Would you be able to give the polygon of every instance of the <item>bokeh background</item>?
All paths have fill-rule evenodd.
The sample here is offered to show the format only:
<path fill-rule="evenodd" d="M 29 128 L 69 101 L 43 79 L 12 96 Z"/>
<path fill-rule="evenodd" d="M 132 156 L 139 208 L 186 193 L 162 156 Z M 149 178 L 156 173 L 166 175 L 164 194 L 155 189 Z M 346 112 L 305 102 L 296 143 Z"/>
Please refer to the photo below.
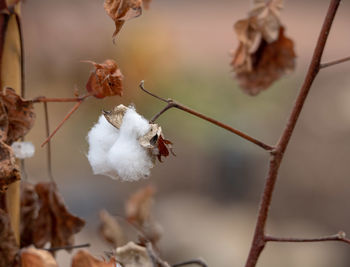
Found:
<path fill-rule="evenodd" d="M 132 183 L 111 180 L 106 177 L 93 175 L 86 157 L 88 147 L 85 137 L 103 109 L 108 109 L 118 104 L 135 104 L 138 111 L 148 119 L 163 107 L 162 103 L 140 91 L 137 86 L 142 79 L 148 89 L 166 98 L 171 98 L 231 125 L 270 144 L 274 144 L 282 131 L 306 71 L 329 1 L 314 0 L 304 1 L 286 1 L 282 19 L 287 29 L 286 34 L 295 41 L 295 47 L 298 58 L 295 72 L 278 81 L 268 90 L 255 97 L 248 96 L 239 89 L 230 67 L 230 51 L 237 47 L 237 41 L 232 29 L 233 23 L 246 15 L 251 1 L 225 0 L 210 1 L 198 0 L 153 0 L 150 11 L 145 11 L 141 17 L 127 22 L 113 44 L 111 36 L 114 30 L 114 23 L 105 13 L 102 0 L 36 0 L 23 3 L 23 24 L 25 49 L 27 96 L 71 97 L 75 85 L 83 92 L 92 66 L 79 61 L 92 60 L 99 62 L 111 57 L 117 61 L 125 77 L 124 98 L 114 97 L 102 100 L 88 99 L 52 140 L 54 177 L 70 209 L 88 222 L 76 239 L 76 243 L 90 242 L 93 255 L 100 256 L 111 249 L 99 236 L 97 229 L 99 222 L 98 213 L 103 208 L 116 215 L 124 213 L 124 203 L 130 194 L 149 183 L 158 188 L 154 209 L 156 219 L 162 224 L 164 231 L 160 246 L 162 257 L 171 263 L 199 257 L 204 258 L 210 266 L 243 266 L 250 246 L 260 197 L 266 175 L 269 155 L 261 149 L 236 136 L 178 110 L 170 110 L 158 120 L 167 138 L 174 142 L 177 157 L 170 157 L 154 168 L 149 179 Z M 315 237 L 337 233 L 340 229 L 350 233 L 349 195 L 350 191 L 349 163 L 350 151 L 350 63 L 345 63 L 321 71 L 314 84 L 284 159 L 273 198 L 267 232 L 278 236 Z M 273 266 L 343 267 L 350 265 L 350 247 L 342 243 L 329 243 L 284 244 L 269 243 L 259 261 L 259 266 Z M 323 56 L 324 62 L 350 55 L 350 1 L 342 1 Z M 45 137 L 43 107 L 36 105 L 37 118 L 36 125 L 27 138 L 37 146 L 36 155 L 26 162 L 29 181 L 47 181 L 45 150 L 39 147 Z M 57 125 L 72 105 L 51 103 L 49 107 L 51 128 Z M 60 266 L 69 266 L 70 256 L 65 252 L 59 252 Z"/>

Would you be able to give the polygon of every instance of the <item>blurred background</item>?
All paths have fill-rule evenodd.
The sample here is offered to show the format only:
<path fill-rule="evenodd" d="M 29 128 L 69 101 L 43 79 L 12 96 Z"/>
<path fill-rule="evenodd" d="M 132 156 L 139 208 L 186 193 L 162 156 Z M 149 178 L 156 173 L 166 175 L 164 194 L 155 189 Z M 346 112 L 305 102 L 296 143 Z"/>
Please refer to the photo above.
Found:
<path fill-rule="evenodd" d="M 230 66 L 230 51 L 237 47 L 237 40 L 233 31 L 233 22 L 245 17 L 250 5 L 248 0 L 225 0 L 210 1 L 198 0 L 153 0 L 151 8 L 138 18 L 125 23 L 114 45 L 111 39 L 115 24 L 105 13 L 102 0 L 59 1 L 37 0 L 23 3 L 23 23 L 25 50 L 27 96 L 72 97 L 74 85 L 83 93 L 92 67 L 80 60 L 92 60 L 100 63 L 109 57 L 117 61 L 125 77 L 124 98 L 88 99 L 56 135 L 52 141 L 54 177 L 70 210 L 87 221 L 86 227 L 76 238 L 76 244 L 90 242 L 93 255 L 100 256 L 111 249 L 98 235 L 99 213 L 103 207 L 115 215 L 124 213 L 124 203 L 130 194 L 150 183 L 157 188 L 154 212 L 164 231 L 160 246 L 162 257 L 170 263 L 201 257 L 211 266 L 244 266 L 254 229 L 259 201 L 266 175 L 269 157 L 263 150 L 236 136 L 178 110 L 170 110 L 158 119 L 167 139 L 173 141 L 177 157 L 171 156 L 155 166 L 149 179 L 132 183 L 111 180 L 107 177 L 93 175 L 86 157 L 87 149 L 86 135 L 98 118 L 102 109 L 109 109 L 115 105 L 135 103 L 138 112 L 150 118 L 163 107 L 162 103 L 139 90 L 138 83 L 144 79 L 146 88 L 166 98 L 173 98 L 186 105 L 235 127 L 269 144 L 273 144 L 278 140 L 305 74 L 329 1 L 314 0 L 304 1 L 287 1 L 281 18 L 287 29 L 286 35 L 294 40 L 297 57 L 296 71 L 275 83 L 270 89 L 253 98 L 242 92 L 234 79 Z M 314 84 L 282 164 L 268 223 L 268 233 L 278 236 L 315 237 L 334 234 L 341 230 L 350 233 L 349 195 L 350 191 L 349 159 L 350 155 L 350 63 L 344 63 L 321 71 Z M 350 247 L 342 243 L 325 242 L 300 244 L 268 243 L 259 261 L 259 266 L 276 266 L 341 267 L 350 265 Z M 349 13 L 350 1 L 342 1 L 327 44 L 323 61 L 333 60 L 350 55 Z M 45 137 L 43 106 L 36 105 L 37 123 L 26 139 L 36 144 L 36 155 L 26 162 L 29 181 L 48 181 L 45 152 L 40 146 Z M 73 104 L 49 103 L 51 130 L 59 123 Z M 69 266 L 70 258 L 66 252 L 58 253 L 60 266 Z"/>

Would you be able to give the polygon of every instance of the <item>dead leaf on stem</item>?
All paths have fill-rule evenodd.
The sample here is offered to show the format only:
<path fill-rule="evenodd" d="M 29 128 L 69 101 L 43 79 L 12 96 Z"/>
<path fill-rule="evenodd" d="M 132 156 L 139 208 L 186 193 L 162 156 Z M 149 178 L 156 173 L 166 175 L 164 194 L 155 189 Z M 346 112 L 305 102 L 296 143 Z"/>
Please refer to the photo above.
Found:
<path fill-rule="evenodd" d="M 32 243 L 37 247 L 41 248 L 48 242 L 50 242 L 52 248 L 59 247 L 70 246 L 74 244 L 74 234 L 78 233 L 86 223 L 78 217 L 71 214 L 67 209 L 61 196 L 58 191 L 55 183 L 47 183 L 43 182 L 35 185 L 35 191 L 40 201 L 40 207 L 39 212 L 34 224 L 35 228 L 33 229 L 28 229 L 28 231 L 32 231 L 33 239 Z"/>
<path fill-rule="evenodd" d="M 36 228 L 36 221 L 38 217 L 40 208 L 40 200 L 36 192 L 33 184 L 26 182 L 21 182 L 21 206 L 20 211 L 21 215 L 20 228 L 21 247 L 25 247 L 30 246 L 33 242 L 33 238 L 35 231 L 39 231 Z"/>
<path fill-rule="evenodd" d="M 135 18 L 141 15 L 142 13 L 142 0 L 105 0 L 104 7 L 104 8 L 108 15 L 112 18 L 115 23 L 115 27 L 116 27 L 114 34 L 113 32 L 113 37 L 115 37 L 119 32 L 122 27 L 127 20 Z"/>
<path fill-rule="evenodd" d="M 281 24 L 280 19 L 280 12 L 282 8 L 283 0 L 273 0 L 269 1 L 259 0 L 255 0 L 254 5 L 247 19 L 237 21 L 234 26 L 235 31 L 240 44 L 233 55 L 233 59 L 231 65 L 236 73 L 236 77 L 241 87 L 250 95 L 256 95 L 261 91 L 266 89 L 275 81 L 285 74 L 294 70 L 295 64 L 295 54 L 293 41 L 288 38 L 284 35 L 284 28 Z"/>
<path fill-rule="evenodd" d="M 149 241 L 155 246 L 157 242 L 160 238 L 162 234 L 162 229 L 160 225 L 154 219 L 152 215 L 152 208 L 154 200 L 153 197 L 155 193 L 154 187 L 150 186 L 146 186 L 130 196 L 127 202 L 125 207 L 127 220 L 132 224 L 136 226 L 141 230 L 144 235 L 139 237 L 142 244 Z"/>
<path fill-rule="evenodd" d="M 116 219 L 109 212 L 105 210 L 101 210 L 99 216 L 100 214 L 100 222 L 101 220 L 100 228 L 100 232 L 104 239 L 115 247 L 115 248 L 125 243 L 125 240 L 124 233 L 120 225 Z"/>
<path fill-rule="evenodd" d="M 97 98 L 104 98 L 104 97 L 117 95 L 122 96 L 123 92 L 122 82 L 123 76 L 117 64 L 114 60 L 108 59 L 101 64 L 91 61 L 83 61 L 92 64 L 95 68 L 95 72 L 92 72 L 86 85 L 86 88 L 89 93 Z"/>
<path fill-rule="evenodd" d="M 15 237 L 10 223 L 10 219 L 8 213 L 7 213 L 1 209 L 0 210 L 0 266 L 12 266 L 13 262 L 14 262 L 16 254 L 17 253 L 19 249 L 16 243 Z"/>
<path fill-rule="evenodd" d="M 58 265 L 52 254 L 45 250 L 40 249 L 36 249 L 32 247 L 28 248 L 22 249 L 20 254 L 21 260 L 21 267 L 58 267 Z"/>
<path fill-rule="evenodd" d="M 10 184 L 18 180 L 20 180 L 20 171 L 18 165 L 16 164 L 16 160 L 13 152 L 11 147 L 0 140 L 0 189 L 0 193 L 6 191 L 6 190 Z"/>
<path fill-rule="evenodd" d="M 12 88 L 6 88 L 0 95 L 1 96 L 0 101 L 4 108 L 0 109 L 1 114 L 0 115 L 2 122 L 4 116 L 7 115 L 8 122 L 6 139 L 6 143 L 11 144 L 15 141 L 23 137 L 27 134 L 34 124 L 35 118 L 33 103 L 30 101 L 25 100 L 18 95 L 16 93 Z M 6 126 L 4 129 L 3 122 L 1 124 L 1 130 L 6 129 Z"/>
<path fill-rule="evenodd" d="M 85 250 L 79 250 L 74 256 L 72 260 L 72 267 L 115 267 L 116 265 L 116 263 L 114 259 L 112 259 L 108 262 L 99 260 L 91 255 L 90 253 Z"/>

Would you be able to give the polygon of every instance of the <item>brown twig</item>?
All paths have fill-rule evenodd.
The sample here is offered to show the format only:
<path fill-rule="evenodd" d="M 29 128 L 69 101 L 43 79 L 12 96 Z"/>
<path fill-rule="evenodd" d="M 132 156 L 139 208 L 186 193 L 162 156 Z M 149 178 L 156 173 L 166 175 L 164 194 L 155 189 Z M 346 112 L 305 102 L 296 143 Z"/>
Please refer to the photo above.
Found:
<path fill-rule="evenodd" d="M 58 247 L 48 248 L 43 248 L 43 249 L 48 251 L 50 252 L 54 252 L 60 250 L 68 250 L 80 248 L 90 247 L 90 244 L 88 243 L 84 243 L 86 244 L 74 245 Z"/>
<path fill-rule="evenodd" d="M 182 262 L 175 264 L 172 265 L 172 267 L 178 267 L 188 265 L 198 265 L 204 267 L 208 267 L 208 266 L 205 262 L 204 260 L 200 259 L 192 259 L 194 260 L 190 260 Z"/>
<path fill-rule="evenodd" d="M 283 158 L 284 154 L 289 142 L 302 109 L 312 84 L 320 69 L 320 62 L 332 23 L 341 0 L 331 0 L 314 52 L 303 84 L 294 105 L 290 116 L 281 137 L 276 146 L 276 148 L 273 152 L 270 161 L 268 175 L 261 200 L 255 231 L 249 254 L 246 263 L 245 267 L 255 267 L 259 257 L 266 244 L 265 235 L 265 227 L 271 202 L 272 196 L 277 178 L 278 171 Z"/>
<path fill-rule="evenodd" d="M 49 140 L 47 144 L 47 169 L 49 178 L 51 182 L 54 182 L 52 171 L 51 148 L 51 141 Z M 46 131 L 46 137 L 49 138 L 50 134 L 49 116 L 47 102 L 43 102 L 44 108 L 45 121 Z"/>
<path fill-rule="evenodd" d="M 41 145 L 41 147 L 42 147 L 50 141 L 51 139 L 61 127 L 69 118 L 79 107 L 83 102 L 83 100 L 79 100 L 74 106 L 68 113 L 56 128 L 49 136 Z"/>
<path fill-rule="evenodd" d="M 214 124 L 217 126 L 227 130 L 239 136 L 248 141 L 257 145 L 265 150 L 270 151 L 274 150 L 272 149 L 274 148 L 244 133 L 232 127 L 214 119 L 194 110 L 183 105 L 171 99 L 165 99 L 154 94 L 144 88 L 144 81 L 141 81 L 140 85 L 139 85 L 142 90 L 148 94 L 168 104 L 150 120 L 150 123 L 152 123 L 163 114 L 163 113 L 171 108 L 176 108 L 191 114 L 202 119 Z"/>
<path fill-rule="evenodd" d="M 350 244 L 350 239 L 347 239 L 344 232 L 340 232 L 334 235 L 327 236 L 316 238 L 285 238 L 269 236 L 265 236 L 265 241 L 268 242 L 315 242 L 334 241 L 338 241 Z"/>
<path fill-rule="evenodd" d="M 52 102 L 80 102 L 91 96 L 90 94 L 87 94 L 79 97 L 69 98 L 48 98 L 43 96 L 37 97 L 31 100 L 27 100 L 34 103 Z"/>
<path fill-rule="evenodd" d="M 344 58 L 332 61 L 320 64 L 320 69 L 328 67 L 342 63 L 349 61 L 350 61 L 350 56 L 348 57 L 344 57 Z"/>

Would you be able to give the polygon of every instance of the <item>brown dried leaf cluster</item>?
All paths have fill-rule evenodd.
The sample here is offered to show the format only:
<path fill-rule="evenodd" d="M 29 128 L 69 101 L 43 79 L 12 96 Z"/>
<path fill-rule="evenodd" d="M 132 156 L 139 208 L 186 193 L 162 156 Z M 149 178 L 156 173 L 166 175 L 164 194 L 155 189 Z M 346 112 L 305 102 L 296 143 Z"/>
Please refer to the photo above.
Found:
<path fill-rule="evenodd" d="M 27 101 L 18 96 L 14 90 L 10 88 L 5 88 L 0 94 L 0 191 L 5 191 L 9 185 L 15 181 L 20 179 L 19 168 L 16 163 L 15 157 L 10 146 L 13 142 L 25 136 L 33 126 L 35 119 L 35 115 L 33 105 L 30 101 Z"/>
<path fill-rule="evenodd" d="M 87 91 L 92 95 L 97 98 L 104 98 L 104 97 L 117 95 L 122 96 L 123 92 L 122 82 L 123 76 L 117 64 L 114 60 L 108 59 L 101 64 L 91 61 L 83 61 L 94 65 L 95 69 L 91 74 L 86 85 Z"/>
<path fill-rule="evenodd" d="M 285 74 L 293 70 L 295 66 L 295 54 L 293 41 L 288 38 L 284 35 L 284 28 L 281 24 L 280 19 L 280 12 L 282 8 L 283 0 L 272 0 L 268 1 L 262 0 L 255 0 L 254 5 L 247 19 L 240 20 L 235 23 L 234 28 L 240 44 L 234 53 L 231 64 L 236 74 L 240 86 L 250 95 L 256 95 L 262 90 L 266 89 L 275 81 Z"/>
<path fill-rule="evenodd" d="M 51 247 L 60 247 L 74 245 L 74 234 L 78 233 L 86 223 L 78 217 L 71 214 L 67 209 L 61 196 L 58 191 L 55 183 L 46 183 L 42 182 L 37 184 L 34 186 L 27 183 L 22 187 L 21 212 L 22 223 L 21 230 L 21 245 L 26 246 L 33 244 L 38 248 L 44 247 L 46 243 L 50 242 Z"/>
<path fill-rule="evenodd" d="M 139 239 L 140 245 L 145 246 L 146 242 L 151 242 L 155 247 L 161 236 L 162 232 L 161 226 L 154 220 L 152 213 L 152 208 L 154 200 L 155 189 L 151 186 L 146 186 L 130 196 L 125 206 L 126 220 L 140 231 Z M 125 243 L 125 235 L 123 230 L 116 219 L 107 212 L 104 209 L 100 214 L 101 223 L 100 232 L 106 241 L 117 247 L 121 244 Z"/>
<path fill-rule="evenodd" d="M 114 34 L 113 32 L 113 37 L 114 37 L 118 34 L 125 22 L 126 21 L 137 17 L 141 15 L 142 13 L 142 2 L 146 10 L 147 8 L 148 10 L 151 0 L 105 0 L 104 4 L 104 8 L 108 15 L 112 18 L 115 23 L 115 27 L 116 27 Z"/>

